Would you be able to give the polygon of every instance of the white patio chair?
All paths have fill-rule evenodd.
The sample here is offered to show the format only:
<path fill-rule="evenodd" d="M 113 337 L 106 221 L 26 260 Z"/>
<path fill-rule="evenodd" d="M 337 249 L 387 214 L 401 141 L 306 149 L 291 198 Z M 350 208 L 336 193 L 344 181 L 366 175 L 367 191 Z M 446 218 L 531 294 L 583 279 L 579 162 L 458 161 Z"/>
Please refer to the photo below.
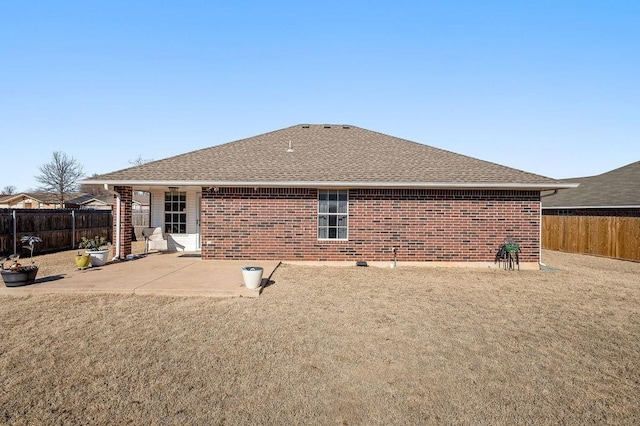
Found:
<path fill-rule="evenodd" d="M 168 251 L 168 243 L 161 228 L 159 227 L 149 227 L 142 230 L 142 234 L 145 240 L 145 255 L 151 250 L 160 251 Z"/>

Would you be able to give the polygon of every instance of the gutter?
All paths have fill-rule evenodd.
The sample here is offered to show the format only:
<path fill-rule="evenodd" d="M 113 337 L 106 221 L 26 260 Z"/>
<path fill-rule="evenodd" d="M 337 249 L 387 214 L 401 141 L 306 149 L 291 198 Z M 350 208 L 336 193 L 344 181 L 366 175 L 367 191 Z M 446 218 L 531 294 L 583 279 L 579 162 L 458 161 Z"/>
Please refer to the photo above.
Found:
<path fill-rule="evenodd" d="M 427 182 L 354 182 L 328 181 L 293 181 L 289 182 L 277 181 L 190 181 L 183 180 L 163 181 L 128 180 L 90 180 L 80 182 L 84 184 L 95 184 L 127 186 L 187 186 L 210 187 L 243 187 L 266 188 L 380 188 L 407 189 L 489 189 L 540 190 L 552 190 L 574 188 L 578 187 L 579 183 L 544 183 L 534 184 L 512 183 L 481 183 Z"/>

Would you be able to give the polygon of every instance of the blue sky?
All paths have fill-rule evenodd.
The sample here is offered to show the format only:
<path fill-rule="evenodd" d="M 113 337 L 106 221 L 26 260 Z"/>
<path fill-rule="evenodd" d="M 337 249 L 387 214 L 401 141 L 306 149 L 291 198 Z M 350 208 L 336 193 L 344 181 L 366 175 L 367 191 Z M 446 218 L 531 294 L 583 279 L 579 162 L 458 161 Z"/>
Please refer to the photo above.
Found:
<path fill-rule="evenodd" d="M 35 1 L 5 0 L 0 3 L 0 141 L 1 147 L 0 188 L 11 184 L 21 191 L 36 188 L 37 167 L 50 161 L 54 150 L 63 151 L 83 164 L 86 175 L 126 168 L 134 158 L 159 159 L 301 123 L 351 124 L 558 179 L 597 174 L 640 160 L 640 2 L 636 1 L 339 1 L 242 1 L 226 2 L 204 1 Z"/>

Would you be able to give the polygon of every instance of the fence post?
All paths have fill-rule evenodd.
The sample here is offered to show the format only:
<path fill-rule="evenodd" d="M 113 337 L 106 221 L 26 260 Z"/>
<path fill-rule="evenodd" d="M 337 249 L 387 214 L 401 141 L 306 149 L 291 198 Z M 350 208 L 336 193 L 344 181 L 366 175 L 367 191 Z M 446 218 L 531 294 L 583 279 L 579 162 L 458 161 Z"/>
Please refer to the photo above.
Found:
<path fill-rule="evenodd" d="M 16 213 L 16 209 L 12 210 L 13 234 L 13 255 L 17 254 L 17 226 Z"/>
<path fill-rule="evenodd" d="M 75 210 L 73 210 L 71 211 L 72 221 L 72 249 L 75 249 L 75 224 L 76 226 L 75 219 Z"/>

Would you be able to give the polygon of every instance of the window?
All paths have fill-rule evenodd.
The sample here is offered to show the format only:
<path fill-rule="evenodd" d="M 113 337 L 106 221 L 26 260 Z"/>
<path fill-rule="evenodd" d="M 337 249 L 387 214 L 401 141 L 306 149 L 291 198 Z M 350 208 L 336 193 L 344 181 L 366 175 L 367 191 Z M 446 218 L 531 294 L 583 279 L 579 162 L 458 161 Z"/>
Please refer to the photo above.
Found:
<path fill-rule="evenodd" d="M 164 231 L 167 233 L 182 234 L 186 233 L 186 192 L 167 192 L 165 195 L 165 227 Z"/>
<path fill-rule="evenodd" d="M 348 190 L 318 190 L 318 239 L 347 239 L 348 235 Z"/>

